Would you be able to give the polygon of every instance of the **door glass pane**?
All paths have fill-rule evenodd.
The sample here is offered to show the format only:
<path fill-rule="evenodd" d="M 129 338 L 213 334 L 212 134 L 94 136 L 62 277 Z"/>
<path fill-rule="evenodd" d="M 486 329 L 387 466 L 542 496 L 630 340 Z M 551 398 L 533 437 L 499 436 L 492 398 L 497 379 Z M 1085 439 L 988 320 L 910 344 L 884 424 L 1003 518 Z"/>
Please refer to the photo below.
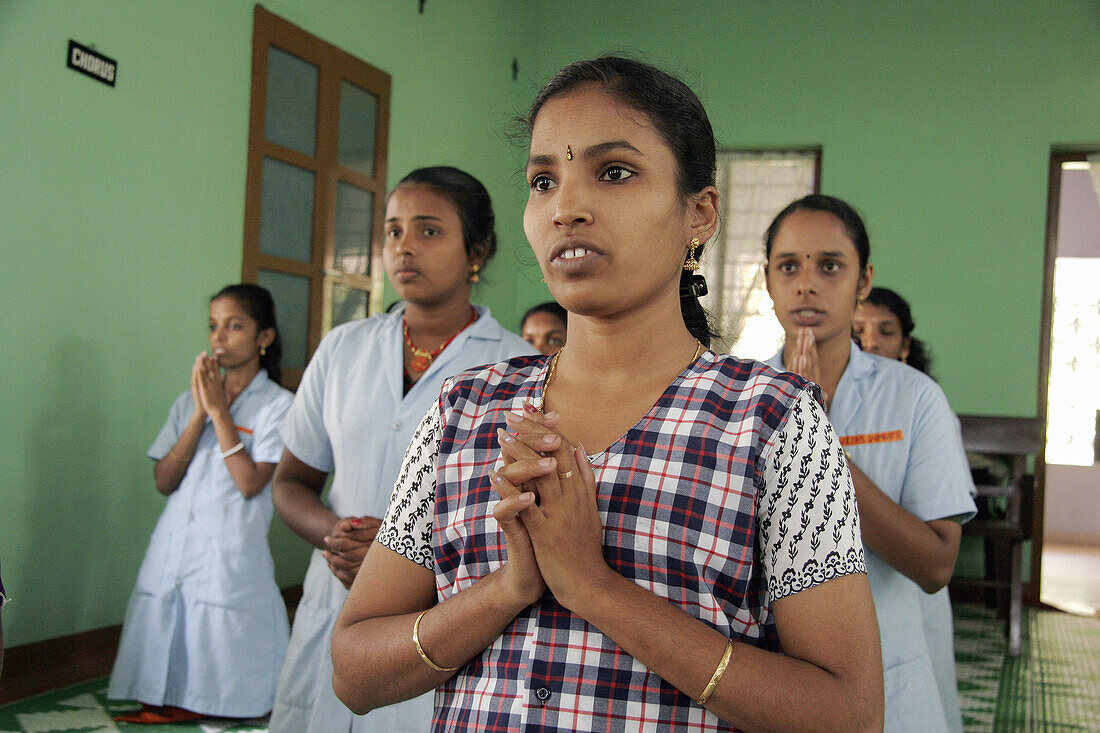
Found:
<path fill-rule="evenodd" d="M 283 350 L 281 365 L 285 368 L 302 369 L 306 366 L 307 340 L 310 308 L 309 288 L 310 282 L 308 278 L 260 269 L 258 273 L 257 283 L 270 291 L 276 305 L 276 314 Z"/>
<path fill-rule="evenodd" d="M 268 47 L 267 83 L 265 113 L 265 138 L 269 141 L 311 156 L 315 155 L 318 88 L 318 67 L 273 46 Z"/>
<path fill-rule="evenodd" d="M 369 306 L 370 292 L 351 287 L 341 283 L 332 282 L 332 297 L 331 326 L 335 327 L 341 324 L 354 320 L 365 318 L 369 315 Z"/>
<path fill-rule="evenodd" d="M 378 101 L 376 96 L 346 81 L 342 81 L 340 88 L 338 139 L 338 164 L 367 176 L 374 176 L 374 156 Z"/>
<path fill-rule="evenodd" d="M 334 254 L 333 268 L 341 271 L 369 276 L 373 213 L 373 195 L 368 191 L 338 180 L 337 185 Z"/>
<path fill-rule="evenodd" d="M 259 249 L 263 253 L 305 262 L 311 262 L 314 198 L 314 172 L 270 158 L 265 158 L 263 162 Z"/>

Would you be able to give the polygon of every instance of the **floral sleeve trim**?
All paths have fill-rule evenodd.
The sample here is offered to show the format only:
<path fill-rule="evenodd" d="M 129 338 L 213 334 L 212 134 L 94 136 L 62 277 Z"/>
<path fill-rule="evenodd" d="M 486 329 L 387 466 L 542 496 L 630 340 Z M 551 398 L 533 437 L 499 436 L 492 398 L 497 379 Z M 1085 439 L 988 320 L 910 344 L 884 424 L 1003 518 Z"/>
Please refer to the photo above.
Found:
<path fill-rule="evenodd" d="M 758 507 L 759 548 L 768 585 L 768 601 L 774 601 L 844 575 L 866 572 L 865 562 L 853 485 L 842 448 L 820 405 L 808 390 L 800 394 L 765 455 L 764 480 Z"/>
<path fill-rule="evenodd" d="M 431 546 L 436 482 L 436 463 L 441 437 L 440 417 L 437 405 L 433 404 L 415 431 L 407 451 L 385 515 L 376 537 L 376 541 L 426 569 L 434 570 L 434 559 Z"/>

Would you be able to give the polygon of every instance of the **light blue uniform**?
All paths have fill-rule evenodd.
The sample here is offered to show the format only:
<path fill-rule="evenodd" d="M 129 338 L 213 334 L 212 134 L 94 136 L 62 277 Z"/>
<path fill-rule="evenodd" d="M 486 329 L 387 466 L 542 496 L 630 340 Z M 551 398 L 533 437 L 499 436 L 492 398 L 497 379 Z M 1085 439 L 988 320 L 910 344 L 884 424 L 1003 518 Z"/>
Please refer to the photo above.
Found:
<path fill-rule="evenodd" d="M 273 512 L 270 482 L 260 494 L 245 500 L 227 469 L 212 424 L 208 418 L 193 458 L 178 488 L 169 497 L 151 538 L 126 613 L 121 642 L 108 689 L 108 698 L 137 700 L 147 704 L 176 706 L 213 716 L 252 717 L 263 715 L 272 709 L 277 673 L 285 653 L 289 632 L 285 604 L 274 579 L 274 568 L 266 538 Z M 277 430 L 292 401 L 292 394 L 278 385 L 262 369 L 229 408 L 245 449 L 255 462 L 277 463 L 284 447 Z M 177 442 L 195 409 L 190 389 L 176 398 L 166 423 L 146 455 L 161 460 Z"/>
<path fill-rule="evenodd" d="M 925 522 L 961 515 L 965 522 L 977 512 L 971 496 L 972 483 L 957 420 L 939 386 L 931 378 L 900 362 L 865 353 L 853 341 L 848 366 L 839 383 L 828 416 L 854 462 L 886 495 Z M 921 599 L 927 595 L 917 585 L 872 552 L 866 551 L 867 569 L 881 633 L 885 692 L 885 731 L 901 733 L 916 731 L 939 733 L 955 729 L 947 721 L 942 701 L 924 628 Z M 782 351 L 766 363 L 783 370 Z"/>
<path fill-rule="evenodd" d="M 289 452 L 309 466 L 335 475 L 326 501 L 337 516 L 384 516 L 406 449 L 420 420 L 439 394 L 444 380 L 465 369 L 535 352 L 531 345 L 501 327 L 484 307 L 477 307 L 479 318 L 450 343 L 403 397 L 403 305 L 393 312 L 340 326 L 326 336 L 311 360 L 281 432 Z M 332 690 L 331 630 L 348 591 L 330 571 L 320 550 L 314 549 L 305 579 L 303 597 L 296 611 L 290 646 L 282 673 L 270 725 L 271 733 L 337 733 L 371 731 L 422 733 L 431 727 L 434 691 L 402 703 L 373 710 L 365 716 L 354 716 Z"/>

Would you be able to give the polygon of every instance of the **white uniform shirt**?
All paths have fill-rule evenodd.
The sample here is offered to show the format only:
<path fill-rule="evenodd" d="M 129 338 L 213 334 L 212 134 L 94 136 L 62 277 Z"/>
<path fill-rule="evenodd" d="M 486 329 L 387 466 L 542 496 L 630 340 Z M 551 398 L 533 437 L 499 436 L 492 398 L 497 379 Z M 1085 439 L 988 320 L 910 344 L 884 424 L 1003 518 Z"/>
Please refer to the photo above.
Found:
<path fill-rule="evenodd" d="M 284 657 L 289 633 L 285 604 L 274 579 L 274 567 L 266 539 L 273 510 L 270 481 L 258 495 L 245 500 L 227 469 L 212 423 L 207 419 L 191 462 L 177 489 L 170 495 L 149 542 L 128 607 L 118 653 L 108 689 L 108 698 L 137 700 L 154 705 L 172 705 L 215 716 L 250 717 L 266 714 L 273 704 L 278 668 Z M 293 396 L 260 371 L 229 408 L 244 447 L 254 462 L 277 463 L 284 447 L 277 430 Z M 195 408 L 189 389 L 174 401 L 167 421 L 146 454 L 155 461 L 165 457 L 181 436 Z"/>
<path fill-rule="evenodd" d="M 900 362 L 865 353 L 853 342 L 847 367 L 839 383 L 828 416 L 853 462 L 890 498 L 925 522 L 961 515 L 966 522 L 977 512 L 971 496 L 972 481 L 962 443 L 959 422 L 938 385 L 931 378 Z M 949 730 L 941 706 L 931 707 L 930 702 L 940 700 L 923 627 L 920 588 L 874 553 L 867 550 L 866 563 L 881 633 L 886 704 L 886 731 L 902 733 L 919 730 L 931 733 Z M 782 351 L 766 363 L 783 370 Z"/>
<path fill-rule="evenodd" d="M 403 306 L 390 313 L 338 326 L 325 337 L 309 364 L 281 432 L 288 451 L 311 467 L 334 474 L 327 502 L 337 516 L 384 516 L 406 449 L 424 413 L 439 396 L 444 379 L 469 368 L 535 352 L 529 344 L 501 327 L 484 307 L 477 307 L 479 318 L 450 343 L 403 397 Z M 353 715 L 332 691 L 331 630 L 348 591 L 330 572 L 320 551 L 315 549 L 311 557 L 270 724 L 271 733 L 343 733 L 347 731 L 421 732 L 430 729 L 434 694 L 428 693 L 409 701 L 375 710 L 362 717 Z"/>

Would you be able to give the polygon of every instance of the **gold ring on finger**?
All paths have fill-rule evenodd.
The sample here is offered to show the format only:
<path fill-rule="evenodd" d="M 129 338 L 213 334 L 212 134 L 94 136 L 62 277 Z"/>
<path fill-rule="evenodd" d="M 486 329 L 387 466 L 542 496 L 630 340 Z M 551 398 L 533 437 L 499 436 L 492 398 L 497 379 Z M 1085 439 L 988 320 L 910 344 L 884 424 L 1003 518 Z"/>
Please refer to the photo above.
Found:
<path fill-rule="evenodd" d="M 563 473 L 558 473 L 557 475 L 560 480 L 568 479 L 574 474 L 574 470 L 570 470 Z"/>

